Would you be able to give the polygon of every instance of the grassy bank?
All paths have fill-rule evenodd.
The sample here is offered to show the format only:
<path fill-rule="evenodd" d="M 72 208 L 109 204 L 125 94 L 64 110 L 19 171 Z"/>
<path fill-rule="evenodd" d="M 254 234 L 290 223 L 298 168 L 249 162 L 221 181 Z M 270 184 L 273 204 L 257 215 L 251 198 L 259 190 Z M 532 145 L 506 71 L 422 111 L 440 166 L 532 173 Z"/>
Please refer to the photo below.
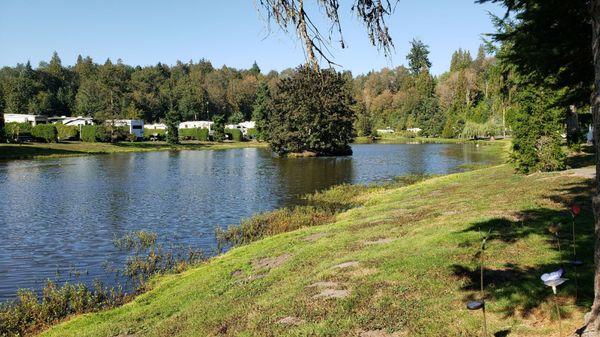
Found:
<path fill-rule="evenodd" d="M 391 144 L 408 144 L 417 143 L 421 144 L 432 143 L 437 144 L 460 143 L 478 142 L 481 143 L 492 143 L 496 141 L 484 140 L 480 140 L 476 141 L 468 139 L 458 138 L 439 138 L 417 137 L 407 137 L 399 135 L 391 134 L 385 134 L 375 138 L 363 137 L 358 137 L 354 140 L 356 144 L 374 143 Z"/>
<path fill-rule="evenodd" d="M 583 312 L 590 306 L 592 285 L 592 238 L 591 211 L 588 203 L 591 181 L 562 173 L 536 174 L 528 176 L 513 175 L 511 166 L 503 165 L 470 172 L 429 179 L 409 186 L 386 189 L 367 189 L 352 197 L 363 205 L 337 215 L 327 224 L 271 236 L 234 249 L 182 274 L 162 276 L 154 281 L 152 290 L 121 307 L 112 310 L 76 317 L 47 331 L 44 336 L 287 336 L 359 336 L 365 332 L 383 330 L 389 336 L 476 336 L 480 330 L 480 313 L 466 311 L 464 301 L 475 296 L 479 284 L 474 257 L 480 244 L 480 231 L 491 230 L 485 271 L 489 328 L 500 336 L 557 336 L 557 323 L 550 291 L 539 279 L 540 274 L 557 268 L 562 260 L 570 260 L 570 216 L 565 206 L 576 200 L 584 206 L 578 221 L 578 252 L 587 265 L 580 269 L 578 302 L 574 301 L 575 288 L 571 271 L 567 271 L 570 281 L 559 289 L 564 331 L 572 331 L 582 320 Z M 547 226 L 556 222 L 563 222 L 561 257 Z"/>
<path fill-rule="evenodd" d="M 250 147 L 261 147 L 268 146 L 264 143 L 254 142 L 229 142 L 225 143 L 205 142 L 183 142 L 178 145 L 170 145 L 165 142 L 132 142 L 108 143 L 93 143 L 70 141 L 69 142 L 53 143 L 36 143 L 14 144 L 0 144 L 0 160 L 15 159 L 28 159 L 62 157 L 130 152 L 162 151 L 171 150 L 203 150 L 208 149 L 215 150 Z"/>

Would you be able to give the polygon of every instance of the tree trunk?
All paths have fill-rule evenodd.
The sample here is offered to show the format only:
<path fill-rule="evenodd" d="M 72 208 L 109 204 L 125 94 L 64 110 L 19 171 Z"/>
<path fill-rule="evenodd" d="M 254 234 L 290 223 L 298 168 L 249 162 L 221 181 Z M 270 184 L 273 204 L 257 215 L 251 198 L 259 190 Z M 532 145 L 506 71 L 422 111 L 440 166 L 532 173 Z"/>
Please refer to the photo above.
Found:
<path fill-rule="evenodd" d="M 597 188 L 600 184 L 600 155 L 600 122 L 600 24 L 600 0 L 590 0 L 593 35 L 592 36 L 592 47 L 594 63 L 595 81 L 591 101 L 594 130 L 594 143 L 596 154 L 596 190 L 592 199 L 595 227 L 595 247 L 594 256 L 595 268 L 594 291 L 594 299 L 591 311 L 586 318 L 586 326 L 584 330 L 583 336 L 600 336 L 600 326 L 600 235 L 600 189 Z"/>

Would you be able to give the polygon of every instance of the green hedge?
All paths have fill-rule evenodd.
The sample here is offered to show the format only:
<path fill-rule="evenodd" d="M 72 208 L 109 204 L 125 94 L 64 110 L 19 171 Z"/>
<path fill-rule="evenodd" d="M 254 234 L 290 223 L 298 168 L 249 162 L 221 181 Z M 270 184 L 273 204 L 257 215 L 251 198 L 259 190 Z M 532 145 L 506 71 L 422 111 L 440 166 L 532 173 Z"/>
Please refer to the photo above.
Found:
<path fill-rule="evenodd" d="M 5 124 L 5 134 L 8 139 L 12 139 L 13 140 L 20 136 L 27 135 L 31 135 L 31 131 L 32 127 L 29 123 L 19 123 L 11 122 Z"/>
<path fill-rule="evenodd" d="M 144 132 L 143 134 L 145 139 L 147 139 L 151 137 L 156 135 L 159 139 L 164 139 L 166 134 L 166 130 L 162 129 L 152 129 L 144 128 Z"/>
<path fill-rule="evenodd" d="M 110 141 L 110 134 L 106 127 L 102 126 L 94 125 L 88 125 L 82 126 L 81 133 L 81 140 L 85 142 L 106 142 Z"/>
<path fill-rule="evenodd" d="M 247 134 L 249 138 L 254 139 L 256 139 L 258 135 L 258 131 L 254 128 L 251 128 L 247 130 Z"/>
<path fill-rule="evenodd" d="M 209 130 L 205 128 L 189 128 L 187 129 L 180 129 L 179 131 L 179 135 L 180 139 L 185 140 L 190 140 L 207 141 L 209 138 Z"/>
<path fill-rule="evenodd" d="M 57 130 L 54 124 L 38 124 L 31 129 L 31 133 L 33 137 L 40 141 L 51 142 L 57 142 Z"/>
<path fill-rule="evenodd" d="M 240 129 L 225 129 L 225 134 L 229 135 L 229 139 L 234 141 L 238 141 L 238 142 L 243 140 L 243 135 Z"/>
<path fill-rule="evenodd" d="M 57 130 L 58 135 L 58 139 L 59 141 L 72 139 L 76 139 L 78 137 L 79 131 L 79 127 L 75 126 L 66 125 L 58 123 L 59 124 L 55 124 L 55 126 Z"/>

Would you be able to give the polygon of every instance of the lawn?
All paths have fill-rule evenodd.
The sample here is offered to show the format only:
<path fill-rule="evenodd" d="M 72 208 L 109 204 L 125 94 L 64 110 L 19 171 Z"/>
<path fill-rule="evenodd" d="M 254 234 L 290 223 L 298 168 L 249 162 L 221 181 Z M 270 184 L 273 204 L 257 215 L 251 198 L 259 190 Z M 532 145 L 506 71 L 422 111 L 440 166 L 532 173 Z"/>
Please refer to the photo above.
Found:
<path fill-rule="evenodd" d="M 207 142 L 183 142 L 178 145 L 170 145 L 165 142 L 131 142 L 109 143 L 92 143 L 73 141 L 68 142 L 50 143 L 0 144 L 0 160 L 13 159 L 30 159 L 60 157 L 127 152 L 161 151 L 172 150 L 203 150 L 208 149 L 215 150 L 248 147 L 263 147 L 267 144 L 256 142 L 227 142 L 223 143 Z"/>
<path fill-rule="evenodd" d="M 433 178 L 409 186 L 389 189 L 367 189 L 359 198 L 366 201 L 363 205 L 340 214 L 330 224 L 302 229 L 269 237 L 234 249 L 180 274 L 158 277 L 152 284 L 153 289 L 120 308 L 75 317 L 44 332 L 44 336 L 382 336 L 481 336 L 481 313 L 466 310 L 465 301 L 476 297 L 479 284 L 475 255 L 480 245 L 480 232 L 491 232 L 487 247 L 485 279 L 489 330 L 493 336 L 558 336 L 558 324 L 550 289 L 539 280 L 540 275 L 559 267 L 561 262 L 571 258 L 569 204 L 575 201 L 582 205 L 583 211 L 577 222 L 579 256 L 586 263 L 579 271 L 579 298 L 575 301 L 574 273 L 567 267 L 568 282 L 559 289 L 564 331 L 573 331 L 581 323 L 592 298 L 593 258 L 592 217 L 589 199 L 592 181 L 565 173 L 540 173 L 527 176 L 515 175 L 510 165 L 502 165 L 469 172 Z M 558 222 L 563 223 L 561 256 L 547 226 Z"/>

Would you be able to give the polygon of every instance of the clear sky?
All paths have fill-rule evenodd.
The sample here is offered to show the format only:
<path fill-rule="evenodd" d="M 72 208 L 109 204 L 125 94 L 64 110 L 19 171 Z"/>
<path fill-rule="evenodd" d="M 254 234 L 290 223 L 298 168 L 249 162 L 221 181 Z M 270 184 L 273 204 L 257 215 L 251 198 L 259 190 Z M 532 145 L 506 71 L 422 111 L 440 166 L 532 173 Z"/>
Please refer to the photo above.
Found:
<path fill-rule="evenodd" d="M 65 65 L 73 64 L 78 54 L 91 56 L 96 62 L 102 63 L 108 58 L 115 60 L 119 58 L 129 65 L 148 65 L 160 62 L 172 64 L 178 60 L 187 61 L 205 58 L 219 68 L 222 64 L 238 68 L 249 68 L 255 59 L 264 73 L 272 69 L 279 70 L 296 66 L 304 61 L 302 45 L 295 39 L 295 35 L 281 33 L 273 24 L 270 31 L 256 10 L 254 0 L 60 0 L 0 0 L 0 66 L 10 66 L 30 60 L 36 66 L 41 60 L 49 60 L 53 51 L 57 51 Z M 495 5 L 478 5 L 472 0 L 400 0 L 394 15 L 388 20 L 396 48 L 390 61 L 369 44 L 364 28 L 350 12 L 351 0 L 341 0 L 342 22 L 348 49 L 333 48 L 336 63 L 356 74 L 368 72 L 369 70 L 406 64 L 405 57 L 414 36 L 430 46 L 433 73 L 438 74 L 448 69 L 452 52 L 459 47 L 470 50 L 474 55 L 483 35 L 494 31 L 488 12 L 503 14 L 503 10 Z M 313 16 L 322 14 L 313 10 Z"/>

